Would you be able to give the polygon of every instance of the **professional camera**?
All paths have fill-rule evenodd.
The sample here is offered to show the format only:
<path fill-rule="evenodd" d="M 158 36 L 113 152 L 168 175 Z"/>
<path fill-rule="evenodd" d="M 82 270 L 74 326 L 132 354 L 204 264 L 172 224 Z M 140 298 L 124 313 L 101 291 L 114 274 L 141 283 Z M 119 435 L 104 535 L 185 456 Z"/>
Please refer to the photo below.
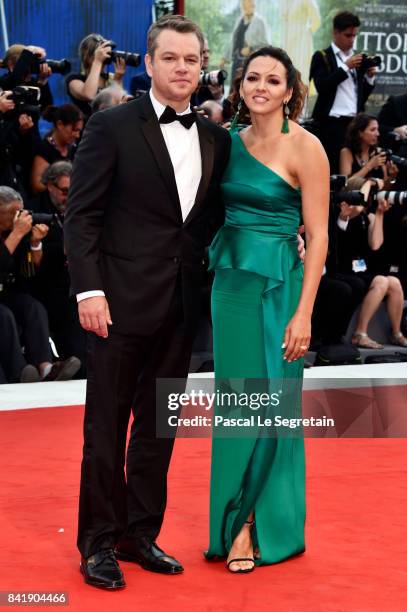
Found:
<path fill-rule="evenodd" d="M 14 88 L 8 98 L 14 101 L 15 105 L 15 109 L 10 112 L 14 115 L 28 114 L 33 118 L 40 116 L 40 109 L 39 102 L 41 93 L 39 87 L 29 86 L 22 86 L 22 85 Z"/>
<path fill-rule="evenodd" d="M 359 67 L 359 70 L 364 73 L 369 69 L 373 67 L 380 67 L 382 62 L 381 57 L 376 55 L 377 56 L 365 55 L 367 54 L 362 54 L 362 61 Z"/>
<path fill-rule="evenodd" d="M 19 211 L 19 215 L 20 214 L 25 210 L 29 213 L 32 218 L 32 224 L 35 225 L 40 224 L 44 224 L 48 226 L 50 226 L 55 222 L 56 214 L 38 213 L 28 209 L 24 209 Z"/>
<path fill-rule="evenodd" d="M 347 191 L 343 191 L 346 185 L 347 179 L 346 175 L 332 175 L 330 178 L 330 193 L 331 203 L 335 205 L 340 205 L 341 202 L 345 202 L 350 205 L 365 205 L 364 195 L 360 191 L 354 190 Z"/>
<path fill-rule="evenodd" d="M 228 75 L 228 73 L 224 70 L 217 70 L 208 72 L 201 71 L 199 82 L 199 86 L 206 86 L 210 85 L 215 86 L 221 86 L 225 81 Z"/>
<path fill-rule="evenodd" d="M 71 63 L 66 59 L 58 60 L 46 59 L 42 59 L 34 53 L 30 66 L 30 72 L 37 75 L 40 71 L 40 66 L 46 63 L 51 69 L 53 73 L 58 74 L 64 75 L 68 74 L 71 70 Z"/>
<path fill-rule="evenodd" d="M 135 67 L 139 66 L 141 62 L 141 55 L 137 53 L 126 52 L 124 51 L 115 50 L 117 45 L 112 41 L 106 41 L 110 46 L 112 50 L 109 58 L 105 60 L 104 64 L 108 64 L 115 61 L 119 58 L 124 59 L 126 66 Z"/>
<path fill-rule="evenodd" d="M 407 158 L 401 157 L 397 155 L 395 155 L 391 149 L 387 149 L 383 151 L 386 155 L 386 160 L 392 162 L 398 166 L 405 167 L 406 169 L 407 165 Z"/>

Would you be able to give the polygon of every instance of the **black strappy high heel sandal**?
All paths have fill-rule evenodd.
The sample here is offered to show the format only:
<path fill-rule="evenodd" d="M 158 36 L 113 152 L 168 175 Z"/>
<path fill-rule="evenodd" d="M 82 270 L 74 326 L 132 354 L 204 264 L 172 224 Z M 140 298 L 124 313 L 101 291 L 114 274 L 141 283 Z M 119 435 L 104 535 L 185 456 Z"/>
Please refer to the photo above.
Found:
<path fill-rule="evenodd" d="M 229 571 L 234 574 L 243 573 L 250 573 L 254 571 L 255 567 L 255 561 L 254 557 L 247 557 L 243 558 L 236 558 L 232 559 L 228 562 L 227 562 L 226 566 Z M 242 561 L 249 561 L 253 563 L 253 566 L 249 568 L 244 569 L 232 570 L 230 569 L 230 565 L 235 562 L 239 562 Z M 253 526 L 255 521 L 253 520 L 251 521 L 245 521 L 245 524 L 251 525 L 251 529 Z"/>

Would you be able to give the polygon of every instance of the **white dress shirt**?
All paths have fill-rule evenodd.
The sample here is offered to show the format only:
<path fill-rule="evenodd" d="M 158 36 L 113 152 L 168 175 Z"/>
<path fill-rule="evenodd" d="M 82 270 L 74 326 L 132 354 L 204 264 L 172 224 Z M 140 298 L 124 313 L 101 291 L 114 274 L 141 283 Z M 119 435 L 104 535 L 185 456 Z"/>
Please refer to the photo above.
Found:
<path fill-rule="evenodd" d="M 332 42 L 331 46 L 335 55 L 338 68 L 342 68 L 348 75 L 348 78 L 340 83 L 337 87 L 335 99 L 329 114 L 332 117 L 348 116 L 349 117 L 356 116 L 357 112 L 357 74 L 356 69 L 350 69 L 346 63 L 347 60 L 355 54 L 355 50 L 351 49 L 346 53 L 339 48 L 336 44 Z M 369 84 L 373 85 L 376 77 L 368 77 L 366 74 L 364 77 Z"/>
<path fill-rule="evenodd" d="M 160 124 L 161 129 L 174 170 L 175 178 L 180 202 L 183 222 L 186 219 L 194 204 L 202 174 L 202 163 L 199 137 L 196 123 L 193 124 L 190 129 L 186 129 L 178 120 L 168 124 Z M 158 119 L 160 118 L 166 107 L 158 101 L 150 89 L 149 95 Z M 77 302 L 87 298 L 106 295 L 102 290 L 93 290 L 77 294 Z M 178 114 L 182 115 L 191 112 L 189 104 L 186 109 Z"/>
<path fill-rule="evenodd" d="M 336 117 L 343 116 L 355 116 L 357 113 L 357 77 L 355 68 L 351 70 L 347 65 L 346 62 L 354 53 L 354 49 L 350 49 L 347 53 L 343 51 L 332 42 L 331 46 L 334 52 L 338 68 L 342 68 L 347 74 L 348 78 L 341 82 L 337 87 L 335 99 L 328 116 Z"/>

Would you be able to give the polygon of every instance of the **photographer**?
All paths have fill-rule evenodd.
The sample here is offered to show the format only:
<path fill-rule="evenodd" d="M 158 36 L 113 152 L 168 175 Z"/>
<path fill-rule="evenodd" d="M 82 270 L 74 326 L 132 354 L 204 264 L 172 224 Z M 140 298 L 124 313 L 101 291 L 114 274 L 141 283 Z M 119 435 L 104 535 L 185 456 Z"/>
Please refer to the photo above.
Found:
<path fill-rule="evenodd" d="M 360 53 L 354 54 L 353 47 L 360 24 L 359 18 L 351 13 L 344 11 L 336 15 L 333 20 L 333 41 L 327 49 L 315 52 L 311 60 L 310 77 L 314 82 L 318 95 L 312 115 L 318 127 L 320 139 L 327 153 L 330 162 L 332 174 L 337 173 L 339 162 L 339 152 L 343 145 L 346 129 L 354 116 L 364 110 L 365 103 L 374 87 L 374 76 L 376 72 L 375 62 Z"/>
<path fill-rule="evenodd" d="M 80 137 L 83 126 L 83 114 L 75 105 L 69 104 L 65 104 L 58 107 L 54 106 L 47 107 L 43 114 L 43 118 L 47 121 L 53 123 L 53 128 L 37 146 L 34 151 L 34 159 L 31 174 L 31 190 L 35 194 L 46 190 L 46 186 L 42 183 L 41 178 L 44 172 L 49 165 L 57 161 L 73 161 L 77 146 L 76 143 Z"/>
<path fill-rule="evenodd" d="M 378 115 L 378 119 L 382 135 L 382 140 L 386 146 L 396 150 L 397 154 L 402 157 L 407 158 L 407 93 L 396 96 L 390 96 Z M 396 180 L 395 189 L 407 189 L 407 167 L 402 167 Z"/>
<path fill-rule="evenodd" d="M 110 75 L 105 70 L 106 62 L 110 59 L 112 50 L 111 43 L 99 34 L 92 33 L 84 38 L 79 45 L 79 52 L 81 63 L 81 73 L 77 74 L 70 74 L 66 79 L 67 92 L 73 103 L 83 112 L 86 121 L 91 114 L 91 108 L 90 104 L 97 94 L 103 89 L 114 83 L 123 89 L 123 79 L 126 68 L 126 64 L 124 58 L 118 58 L 115 62 L 115 70 L 114 75 Z"/>
<path fill-rule="evenodd" d="M 70 287 L 70 280 L 64 246 L 63 226 L 72 169 L 71 163 L 66 161 L 57 161 L 46 168 L 41 179 L 45 189 L 36 199 L 30 201 L 28 205 L 34 212 L 52 216 L 46 241 L 44 241 L 42 261 L 36 276 L 36 296 L 46 308 L 52 337 L 60 357 L 66 359 L 72 354 L 78 356 L 82 363 L 82 367 L 75 377 L 85 377 L 86 335 L 79 322 L 76 299 L 69 295 Z"/>
<path fill-rule="evenodd" d="M 207 83 L 209 84 L 201 84 L 191 98 L 191 106 L 201 106 L 206 100 L 216 101 L 221 104 L 224 94 L 224 84 L 219 82 L 215 84 Z M 208 39 L 204 38 L 204 46 L 202 54 L 202 73 L 207 74 L 209 70 L 210 54 Z"/>
<path fill-rule="evenodd" d="M 33 153 L 36 144 L 39 140 L 39 134 L 34 128 L 33 118 L 24 112 L 17 112 L 15 102 L 11 99 L 12 91 L 7 90 L 0 93 L 0 185 L 4 185 L 9 186 L 24 194 L 28 191 L 28 182 L 27 177 L 32 163 Z"/>
<path fill-rule="evenodd" d="M 28 293 L 30 281 L 35 275 L 35 269 L 40 266 L 42 258 L 42 241 L 48 233 L 48 226 L 41 224 L 33 224 L 33 217 L 28 211 L 24 210 L 21 196 L 14 190 L 8 187 L 0 186 L 0 207 L 3 223 L 1 228 L 0 245 L 0 303 L 13 313 L 14 319 L 20 328 L 27 361 L 35 365 L 42 380 L 68 380 L 76 373 L 80 366 L 80 362 L 75 356 L 65 361 L 58 361 L 52 364 L 52 354 L 49 342 L 49 331 L 47 314 L 42 304 Z"/>
<path fill-rule="evenodd" d="M 386 152 L 379 149 L 377 146 L 379 138 L 379 125 L 377 119 L 371 115 L 360 113 L 350 123 L 347 130 L 345 140 L 345 146 L 340 153 L 340 165 L 339 170 L 340 174 L 349 177 L 357 177 L 368 178 L 372 177 L 384 179 L 383 189 L 388 189 L 398 173 L 397 166 L 391 161 L 387 159 Z"/>
<path fill-rule="evenodd" d="M 384 347 L 368 336 L 367 331 L 369 323 L 382 302 L 386 297 L 386 305 L 392 329 L 392 333 L 389 343 L 407 348 L 407 339 L 402 334 L 400 330 L 404 298 L 403 292 L 399 279 L 389 273 L 389 267 L 381 263 L 382 269 L 379 271 L 375 255 L 383 244 L 384 239 L 383 226 L 384 216 L 390 208 L 388 200 L 381 196 L 376 199 L 376 210 L 372 206 L 356 205 L 350 205 L 343 200 L 339 205 L 339 213 L 337 223 L 337 246 L 335 271 L 330 275 L 334 278 L 341 278 L 341 275 L 352 275 L 364 282 L 366 294 L 363 300 L 352 343 L 358 347 L 365 348 L 379 349 Z M 361 190 L 367 201 L 370 196 L 372 187 L 376 185 L 376 181 L 357 178 L 348 183 L 347 188 L 357 187 L 362 182 Z"/>
<path fill-rule="evenodd" d="M 42 111 L 48 106 L 53 104 L 53 97 L 48 83 L 48 79 L 51 75 L 52 71 L 46 62 L 39 65 L 37 77 L 32 75 L 33 64 L 46 58 L 46 53 L 44 48 L 33 46 L 26 46 L 19 44 L 14 44 L 8 48 L 3 63 L 4 67 L 8 69 L 8 73 L 0 77 L 0 88 L 4 90 L 12 90 L 19 85 L 25 85 L 37 87 L 40 89 L 39 105 Z"/>

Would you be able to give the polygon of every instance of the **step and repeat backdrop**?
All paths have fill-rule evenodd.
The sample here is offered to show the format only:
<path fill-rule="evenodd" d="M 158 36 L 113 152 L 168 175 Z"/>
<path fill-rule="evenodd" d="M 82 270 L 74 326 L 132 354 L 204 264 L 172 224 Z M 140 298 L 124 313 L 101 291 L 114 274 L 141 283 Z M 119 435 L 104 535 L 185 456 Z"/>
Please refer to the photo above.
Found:
<path fill-rule="evenodd" d="M 311 57 L 315 50 L 326 48 L 331 43 L 332 21 L 335 14 L 341 10 L 348 10 L 358 15 L 361 21 L 360 32 L 356 42 L 356 51 L 379 57 L 381 62 L 374 94 L 369 99 L 369 110 L 373 112 L 381 107 L 388 96 L 407 92 L 407 3 L 403 0 L 374 0 L 364 3 L 352 0 L 347 0 L 346 4 L 330 0 L 185 0 L 185 14 L 199 23 L 207 36 L 211 53 L 210 68 L 224 67 L 229 73 L 228 83 L 242 62 L 246 53 L 267 43 L 283 47 L 288 53 L 307 84 Z M 312 107 L 316 92 L 311 82 L 309 108 Z"/>

